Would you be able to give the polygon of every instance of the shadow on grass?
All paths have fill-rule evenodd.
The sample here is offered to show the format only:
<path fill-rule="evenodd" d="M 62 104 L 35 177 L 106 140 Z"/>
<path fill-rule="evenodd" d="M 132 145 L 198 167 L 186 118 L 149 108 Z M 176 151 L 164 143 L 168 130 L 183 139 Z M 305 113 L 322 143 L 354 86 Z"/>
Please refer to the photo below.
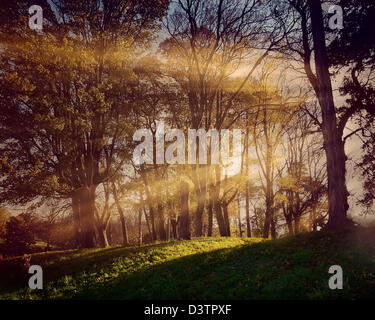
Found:
<path fill-rule="evenodd" d="M 162 249 L 169 246 L 178 249 L 191 245 L 190 250 L 197 244 L 192 241 L 172 243 L 151 244 L 140 247 L 118 247 L 99 250 L 92 250 L 65 256 L 46 266 L 45 272 L 46 288 L 39 293 L 32 292 L 35 298 L 96 299 L 247 299 L 335 299 L 372 298 L 375 293 L 375 254 L 369 253 L 368 246 L 374 246 L 374 241 L 365 242 L 356 234 L 317 232 L 278 240 L 256 243 L 250 242 L 222 249 L 216 249 L 172 258 Z M 332 290 L 328 289 L 329 267 L 335 264 L 341 265 L 344 271 L 344 290 Z M 154 263 L 153 253 L 159 256 Z M 169 259 L 163 259 L 165 254 Z"/>
<path fill-rule="evenodd" d="M 152 243 L 139 246 L 119 246 L 107 248 L 83 249 L 76 249 L 65 251 L 38 253 L 31 256 L 30 265 L 38 265 L 42 266 L 45 282 L 53 281 L 65 275 L 73 275 L 86 269 L 99 268 L 114 259 L 149 250 L 150 247 L 157 248 L 162 248 L 172 244 L 176 241 L 172 241 L 167 243 Z M 24 288 L 31 276 L 32 275 L 28 274 L 28 270 L 24 263 L 23 256 L 0 260 L 0 294 Z"/>
<path fill-rule="evenodd" d="M 83 249 L 75 249 L 67 251 L 51 252 L 33 254 L 29 265 L 38 265 L 42 266 L 45 283 L 53 281 L 65 276 L 72 276 L 85 270 L 90 270 L 90 272 L 98 271 L 103 266 L 119 258 L 132 256 L 132 255 L 164 248 L 168 246 L 172 246 L 176 243 L 182 243 L 176 240 L 168 242 L 154 243 L 150 243 L 139 246 L 119 246 L 107 248 Z M 0 261 L 0 294 L 2 294 L 24 288 L 27 284 L 30 277 L 28 270 L 25 266 L 22 256 Z M 201 239 L 198 241 L 204 242 L 212 239 Z"/>
<path fill-rule="evenodd" d="M 77 292 L 75 298 L 82 299 L 195 299 L 338 299 L 371 298 L 375 295 L 375 256 L 367 255 L 368 247 L 361 247 L 362 241 L 354 234 L 350 236 L 342 237 L 334 233 L 326 232 L 324 237 L 319 233 L 313 233 L 267 242 L 241 245 L 233 248 L 218 249 L 203 253 L 194 254 L 171 260 L 146 268 L 139 269 L 135 272 L 126 274 L 116 279 L 95 283 Z M 328 272 L 329 266 L 339 263 L 345 271 L 344 278 L 345 285 L 343 290 L 330 290 L 328 286 L 328 280 L 330 276 Z"/>

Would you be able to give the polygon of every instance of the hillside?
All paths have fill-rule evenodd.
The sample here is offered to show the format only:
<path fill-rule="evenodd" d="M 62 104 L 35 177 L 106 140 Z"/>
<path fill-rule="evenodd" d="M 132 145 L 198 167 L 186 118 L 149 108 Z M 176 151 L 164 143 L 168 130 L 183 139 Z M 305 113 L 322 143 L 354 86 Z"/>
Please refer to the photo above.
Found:
<path fill-rule="evenodd" d="M 22 268 L 21 258 L 0 261 L 0 299 L 169 299 L 319 299 L 342 298 L 346 299 L 373 298 L 375 294 L 375 231 L 371 229 L 358 229 L 354 232 L 317 232 L 274 240 L 226 238 L 206 238 L 130 247 L 116 247 L 104 249 L 78 250 L 37 254 L 32 255 L 31 264 L 40 264 L 44 269 L 44 289 L 39 291 L 20 287 L 27 283 L 28 275 Z M 344 290 L 332 290 L 328 289 L 329 267 L 336 264 L 343 268 L 344 278 Z"/>

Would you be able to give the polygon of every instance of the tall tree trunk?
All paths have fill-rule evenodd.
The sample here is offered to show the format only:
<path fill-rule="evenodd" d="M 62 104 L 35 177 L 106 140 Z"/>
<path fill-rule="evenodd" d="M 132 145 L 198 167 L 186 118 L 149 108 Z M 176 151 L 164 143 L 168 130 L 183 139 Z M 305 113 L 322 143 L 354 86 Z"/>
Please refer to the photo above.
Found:
<path fill-rule="evenodd" d="M 248 179 L 249 175 L 249 160 L 248 162 L 249 154 L 248 156 L 249 150 L 249 130 L 248 111 L 246 114 L 246 125 L 245 146 L 245 172 L 246 176 L 245 193 L 245 199 L 246 221 L 246 234 L 249 238 L 252 236 L 251 233 L 250 210 L 250 184 Z"/>
<path fill-rule="evenodd" d="M 147 214 L 145 206 L 143 209 L 145 217 L 148 230 L 151 242 L 152 240 L 153 242 L 153 238 L 151 229 L 148 215 Z"/>
<path fill-rule="evenodd" d="M 266 204 L 265 219 L 263 231 L 263 238 L 266 238 L 266 240 L 269 236 L 271 225 L 273 218 L 273 203 L 268 189 L 267 194 L 268 194 L 266 197 Z"/>
<path fill-rule="evenodd" d="M 297 215 L 294 219 L 294 233 L 297 234 L 299 233 L 300 229 L 300 217 L 301 219 L 300 215 Z"/>
<path fill-rule="evenodd" d="M 152 200 L 150 191 L 149 189 L 147 175 L 145 174 L 144 173 L 143 178 L 145 183 L 146 199 L 147 204 L 149 208 L 150 218 L 151 222 L 152 236 L 152 241 L 154 241 L 157 239 L 155 223 L 155 217 L 154 208 L 152 204 Z"/>
<path fill-rule="evenodd" d="M 182 239 L 186 239 L 190 240 L 191 236 L 190 231 L 190 223 L 191 225 L 189 210 L 189 185 L 186 181 L 181 181 L 180 185 L 181 199 L 181 214 L 179 220 L 179 237 Z"/>
<path fill-rule="evenodd" d="M 172 230 L 172 234 L 174 239 L 177 239 L 177 223 L 176 219 L 172 218 L 170 221 Z"/>
<path fill-rule="evenodd" d="M 316 214 L 316 206 L 315 204 L 312 206 L 310 218 L 311 230 L 313 231 L 317 231 Z"/>
<path fill-rule="evenodd" d="M 83 187 L 79 189 L 80 197 L 80 214 L 82 230 L 81 245 L 84 248 L 93 248 L 95 245 L 95 227 L 94 223 L 95 219 L 95 196 L 96 186 L 92 186 L 90 187 Z"/>
<path fill-rule="evenodd" d="M 226 236 L 230 237 L 231 235 L 230 229 L 230 225 L 228 209 L 228 204 L 225 204 L 221 207 L 223 207 L 224 218 L 225 228 L 225 236 Z"/>
<path fill-rule="evenodd" d="M 246 184 L 245 197 L 245 201 L 246 219 L 246 231 L 247 237 L 251 237 L 252 236 L 251 231 L 250 212 L 250 207 L 249 190 L 249 183 L 247 180 Z"/>
<path fill-rule="evenodd" d="M 325 38 L 323 18 L 321 4 L 321 0 L 308 0 L 311 16 L 311 24 L 314 47 L 314 51 L 316 72 L 316 78 L 310 75 L 309 79 L 313 86 L 317 96 L 322 112 L 322 128 L 327 164 L 328 190 L 328 207 L 329 217 L 327 225 L 328 228 L 340 228 L 352 225 L 346 215 L 348 207 L 348 200 L 347 202 L 348 193 L 345 180 L 345 164 L 346 158 L 343 141 L 338 129 L 330 76 L 329 71 L 329 65 L 325 42 Z"/>
<path fill-rule="evenodd" d="M 109 219 L 107 230 L 107 235 L 108 243 L 110 246 L 113 245 L 113 226 L 112 221 L 113 220 Z"/>
<path fill-rule="evenodd" d="M 302 212 L 301 211 L 301 203 L 300 196 L 297 192 L 294 198 L 296 199 L 296 201 L 294 211 L 294 233 L 297 234 L 300 232 L 300 221 Z"/>
<path fill-rule="evenodd" d="M 238 206 L 238 225 L 239 233 L 239 237 L 242 237 L 242 233 L 243 233 L 242 229 L 241 216 L 241 209 L 240 198 L 239 195 L 237 200 Z"/>
<path fill-rule="evenodd" d="M 226 229 L 225 222 L 222 211 L 222 208 L 218 200 L 214 200 L 214 208 L 216 220 L 218 224 L 220 236 L 226 236 Z"/>
<path fill-rule="evenodd" d="M 151 201 L 147 200 L 148 202 L 149 209 L 150 215 L 151 224 L 152 236 L 152 241 L 156 241 L 157 239 L 155 223 L 155 219 L 154 208 L 151 203 Z M 148 197 L 146 198 L 148 199 Z"/>
<path fill-rule="evenodd" d="M 167 220 L 166 235 L 166 239 L 169 243 L 170 239 L 170 235 L 171 227 L 170 219 L 168 216 Z"/>
<path fill-rule="evenodd" d="M 219 200 L 220 187 L 221 171 L 220 167 L 217 165 L 215 165 L 215 170 L 216 180 L 212 190 L 212 196 L 213 206 L 217 223 L 219 228 L 219 232 L 221 236 L 226 236 L 227 234 L 227 230 L 225 220 L 223 214 L 222 207 Z"/>
<path fill-rule="evenodd" d="M 112 185 L 113 194 L 116 205 L 119 215 L 121 224 L 122 238 L 122 243 L 123 245 L 127 245 L 129 244 L 128 239 L 128 235 L 126 222 L 123 210 L 119 201 L 116 187 L 114 183 Z"/>
<path fill-rule="evenodd" d="M 277 237 L 276 222 L 275 217 L 273 217 L 273 219 L 271 221 L 271 237 L 272 239 L 276 239 Z"/>
<path fill-rule="evenodd" d="M 163 206 L 159 197 L 158 200 L 157 209 L 158 217 L 157 221 L 158 227 L 158 231 L 160 239 L 160 240 L 165 241 L 167 240 L 167 236 L 166 234 L 164 217 Z"/>
<path fill-rule="evenodd" d="M 290 207 L 290 205 L 289 203 L 287 208 L 285 208 L 284 215 L 287 225 L 288 229 L 288 233 L 289 235 L 293 235 L 294 234 L 293 223 L 293 216 L 291 211 L 289 207 Z"/>
<path fill-rule="evenodd" d="M 106 227 L 102 225 L 98 226 L 97 225 L 98 236 L 99 242 L 101 247 L 106 248 L 104 247 L 109 247 L 108 239 L 107 236 Z"/>
<path fill-rule="evenodd" d="M 202 236 L 203 220 L 203 216 L 205 201 L 205 192 L 201 191 L 200 191 L 198 195 L 198 201 L 197 208 L 195 213 L 194 222 L 194 234 L 196 237 L 200 237 Z"/>
<path fill-rule="evenodd" d="M 122 244 L 125 245 L 129 245 L 128 236 L 126 220 L 122 209 L 121 206 L 118 206 L 118 211 L 120 219 L 121 224 L 122 238 Z"/>
<path fill-rule="evenodd" d="M 73 219 L 74 223 L 75 241 L 75 246 L 76 248 L 80 248 L 82 244 L 81 233 L 80 209 L 80 196 L 78 191 L 74 191 L 72 195 L 72 203 Z"/>
<path fill-rule="evenodd" d="M 292 219 L 288 219 L 287 222 L 288 229 L 288 233 L 289 235 L 293 235 L 294 234 L 293 223 Z"/>
<path fill-rule="evenodd" d="M 210 237 L 212 236 L 213 222 L 213 202 L 210 194 L 209 198 L 210 197 L 208 204 L 208 227 L 207 236 Z"/>
<path fill-rule="evenodd" d="M 203 218 L 204 209 L 207 190 L 207 169 L 208 171 L 207 165 L 199 165 L 194 168 L 193 177 L 194 177 L 193 181 L 197 198 L 197 208 L 194 217 L 194 235 L 197 237 L 202 237 Z"/>
<path fill-rule="evenodd" d="M 138 210 L 138 233 L 139 245 L 143 244 L 142 243 L 142 209 L 141 206 Z"/>

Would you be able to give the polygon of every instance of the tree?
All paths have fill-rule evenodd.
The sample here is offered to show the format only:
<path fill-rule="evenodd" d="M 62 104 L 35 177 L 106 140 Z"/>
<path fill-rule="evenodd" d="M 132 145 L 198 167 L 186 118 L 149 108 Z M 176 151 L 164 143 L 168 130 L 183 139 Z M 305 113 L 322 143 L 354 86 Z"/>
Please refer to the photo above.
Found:
<path fill-rule="evenodd" d="M 332 228 L 342 228 L 351 224 L 346 216 L 346 213 L 349 207 L 347 198 L 348 194 L 346 186 L 346 173 L 345 162 L 347 158 L 345 154 L 344 143 L 337 124 L 337 120 L 333 97 L 328 58 L 326 50 L 324 27 L 322 10 L 320 0 L 308 0 L 311 16 L 311 24 L 314 47 L 314 52 L 316 72 L 316 77 L 309 73 L 309 79 L 316 93 L 322 112 L 322 130 L 327 161 L 328 194 L 329 216 L 327 227 Z"/>
<path fill-rule="evenodd" d="M 34 217 L 29 213 L 23 213 L 17 216 L 12 216 L 6 224 L 6 233 L 5 237 L 8 254 L 21 254 L 25 253 L 29 251 L 31 245 L 35 243 L 35 230 Z"/>
<path fill-rule="evenodd" d="M 117 193 L 114 189 L 113 191 L 115 202 L 111 204 L 109 202 L 111 191 L 109 183 L 103 183 L 104 200 L 104 204 L 101 209 L 100 204 L 96 203 L 95 208 L 95 217 L 96 229 L 98 234 L 99 242 L 102 247 L 108 247 L 109 245 L 107 237 L 107 228 L 109 224 L 110 219 L 113 208 L 117 202 L 116 203 L 117 197 Z"/>
<path fill-rule="evenodd" d="M 115 182 L 113 180 L 112 183 L 112 192 L 117 209 L 120 219 L 121 225 L 122 239 L 122 243 L 123 245 L 127 245 L 129 244 L 128 235 L 127 225 L 123 208 L 122 207 L 120 202 L 120 198 L 118 195 L 118 187 L 117 187 Z"/>
<path fill-rule="evenodd" d="M 300 222 L 303 215 L 311 210 L 311 215 L 310 220 L 311 226 L 316 226 L 316 221 L 318 218 L 318 208 L 326 191 L 325 182 L 326 184 L 325 163 L 321 151 L 321 139 L 318 131 L 315 130 L 314 120 L 310 117 L 301 108 L 297 114 L 285 135 L 285 141 L 282 142 L 285 156 L 286 154 L 285 165 L 279 171 L 279 177 L 278 179 L 279 189 L 277 193 L 288 228 L 289 235 L 300 233 Z"/>
<path fill-rule="evenodd" d="M 364 179 L 363 185 L 365 190 L 360 202 L 370 208 L 372 206 L 374 198 L 374 176 L 375 172 L 374 145 L 374 123 L 375 107 L 374 103 L 375 97 L 374 77 L 375 59 L 374 49 L 375 43 L 373 37 L 367 36 L 375 32 L 375 23 L 373 18 L 375 13 L 375 4 L 365 1 L 342 0 L 337 2 L 343 9 L 345 26 L 340 32 L 329 30 L 329 34 L 333 38 L 327 49 L 330 65 L 338 74 L 344 74 L 343 80 L 340 86 L 340 94 L 346 98 L 345 104 L 337 110 L 343 120 L 341 127 L 348 121 L 352 120 L 352 123 L 356 125 L 356 129 L 349 133 L 344 139 L 345 140 L 357 134 L 362 143 L 363 155 L 357 166 L 360 170 Z"/>
<path fill-rule="evenodd" d="M 5 208 L 4 207 L 0 207 L 0 238 L 4 238 L 6 230 L 6 224 L 9 220 L 10 219 L 10 215 L 9 211 Z"/>
<path fill-rule="evenodd" d="M 328 228 L 342 228 L 353 225 L 346 215 L 348 208 L 348 192 L 346 186 L 346 170 L 345 163 L 347 159 L 345 152 L 345 138 L 343 138 L 344 129 L 350 114 L 338 118 L 335 106 L 329 69 L 329 60 L 327 54 L 326 42 L 328 35 L 325 31 L 322 9 L 320 0 L 288 0 L 275 3 L 275 19 L 285 33 L 285 42 L 277 49 L 290 58 L 301 63 L 308 80 L 314 91 L 320 105 L 322 118 L 321 127 L 323 138 L 323 143 L 327 160 L 328 198 L 329 213 Z M 314 53 L 316 74 L 313 73 L 312 53 Z"/>
<path fill-rule="evenodd" d="M 137 50 L 148 44 L 151 38 L 150 31 L 157 29 L 161 18 L 167 9 L 169 1 L 158 1 L 156 5 L 151 1 L 120 1 L 115 4 L 111 1 L 60 1 L 51 2 L 50 10 L 54 13 L 54 19 L 40 36 L 21 24 L 17 39 L 4 37 L 5 49 L 1 56 L 1 115 L 0 124 L 2 131 L 0 138 L 4 165 L 1 172 L 7 177 L 0 182 L 0 202 L 23 203 L 39 197 L 49 198 L 54 197 L 71 198 L 76 223 L 77 245 L 84 247 L 94 247 L 94 234 L 95 200 L 97 187 L 115 173 L 129 156 L 125 152 L 131 137 L 130 117 L 134 116 L 135 97 L 131 91 L 134 75 L 132 68 Z M 21 8 L 18 16 L 25 17 L 25 8 Z"/>
<path fill-rule="evenodd" d="M 189 188 L 189 183 L 185 181 L 181 180 L 180 186 L 181 188 L 181 211 L 179 227 L 179 236 L 181 239 L 185 239 L 190 240 L 191 236 L 190 225 L 191 222 L 190 219 L 189 194 L 190 193 Z"/>
<path fill-rule="evenodd" d="M 167 71 L 171 78 L 178 83 L 181 88 L 181 97 L 186 100 L 187 110 L 187 127 L 194 129 L 202 128 L 207 131 L 212 128 L 219 130 L 230 127 L 226 121 L 236 98 L 257 67 L 269 52 L 271 47 L 280 40 L 276 28 L 269 27 L 273 30 L 267 34 L 258 26 L 269 21 L 269 12 L 262 2 L 257 0 L 244 1 L 240 0 L 191 1 L 181 0 L 176 3 L 175 11 L 166 19 L 165 26 L 169 36 L 160 46 L 168 65 L 179 66 Z M 197 163 L 192 166 L 191 176 L 197 201 L 197 208 L 193 216 L 194 230 L 195 236 L 201 236 L 203 223 L 202 219 L 206 203 L 207 191 L 211 198 L 208 202 L 215 212 L 221 230 L 226 229 L 220 224 L 223 220 L 218 196 L 220 192 L 220 180 L 222 176 L 219 168 L 206 164 Z M 254 48 L 258 48 L 261 53 L 252 63 L 246 76 L 241 79 L 232 91 L 227 90 L 226 86 L 232 74 L 248 59 Z M 211 174 L 209 170 L 215 170 L 216 174 Z M 213 181 L 209 181 L 209 177 L 215 177 Z M 207 189 L 215 184 L 210 190 Z"/>
<path fill-rule="evenodd" d="M 282 139 L 295 114 L 298 107 L 298 100 L 294 101 L 286 95 L 287 89 L 283 94 L 283 88 L 272 89 L 272 85 L 270 81 L 271 74 L 275 71 L 275 61 L 265 61 L 259 81 L 255 83 L 255 94 L 258 100 L 258 105 L 256 109 L 254 117 L 251 121 L 252 133 L 257 161 L 259 166 L 259 177 L 265 200 L 265 218 L 263 232 L 263 237 L 268 239 L 270 231 L 272 238 L 276 238 L 275 193 L 275 183 L 278 175 L 277 164 L 277 152 L 281 145 Z"/>
<path fill-rule="evenodd" d="M 39 216 L 38 227 L 38 231 L 36 235 L 39 239 L 47 243 L 46 250 L 49 250 L 51 245 L 52 239 L 56 230 L 56 226 L 58 223 L 59 218 L 66 210 L 71 208 L 69 202 L 65 201 L 55 201 L 51 200 L 46 203 L 44 207 L 46 208 L 47 212 Z"/>

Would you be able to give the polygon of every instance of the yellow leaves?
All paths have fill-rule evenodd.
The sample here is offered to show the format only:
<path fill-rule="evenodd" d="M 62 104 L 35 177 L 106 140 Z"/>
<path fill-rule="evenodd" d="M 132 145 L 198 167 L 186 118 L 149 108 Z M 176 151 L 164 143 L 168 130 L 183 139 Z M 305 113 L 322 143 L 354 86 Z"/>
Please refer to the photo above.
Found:
<path fill-rule="evenodd" d="M 277 180 L 279 184 L 282 189 L 287 189 L 293 191 L 298 192 L 300 188 L 300 185 L 299 180 L 298 180 L 290 175 L 285 175 L 287 176 L 281 177 Z"/>
<path fill-rule="evenodd" d="M 64 130 L 65 126 L 65 120 L 64 118 L 56 117 L 50 114 L 35 114 L 34 119 L 35 123 L 43 123 L 43 127 L 47 129 L 48 130 L 55 130 L 60 131 Z"/>
<path fill-rule="evenodd" d="M 0 170 L 6 171 L 10 173 L 13 172 L 14 168 L 8 161 L 8 157 L 5 153 L 1 159 L 0 166 Z"/>
<path fill-rule="evenodd" d="M 8 163 L 8 157 L 6 154 L 2 157 L 1 161 L 3 165 L 7 165 Z"/>
<path fill-rule="evenodd" d="M 46 186 L 48 186 L 48 188 L 53 190 L 57 190 L 60 186 L 58 179 L 58 177 L 56 175 L 52 175 L 54 176 L 47 177 L 44 184 Z"/>
<path fill-rule="evenodd" d="M 281 193 L 277 193 L 275 196 L 275 201 L 281 202 L 284 203 L 289 203 L 289 201 L 287 197 L 283 194 Z"/>
<path fill-rule="evenodd" d="M 4 81 L 8 83 L 8 85 L 12 87 L 13 89 L 14 90 L 26 92 L 31 92 L 35 90 L 36 86 L 30 83 L 30 80 L 18 74 L 18 72 L 14 71 L 15 72 L 10 72 L 4 75 L 3 77 Z"/>
<path fill-rule="evenodd" d="M 46 74 L 48 75 L 50 73 L 49 70 L 42 65 L 41 64 L 37 66 L 36 69 L 40 74 Z"/>
<path fill-rule="evenodd" d="M 3 76 L 4 80 L 9 81 L 7 82 L 11 82 L 14 81 L 18 79 L 18 72 L 16 71 L 12 72 L 10 72 L 6 74 Z"/>
<path fill-rule="evenodd" d="M 59 131 L 63 131 L 64 127 L 65 127 L 65 123 L 63 119 L 58 119 L 60 120 L 56 122 L 54 128 L 55 129 Z"/>

